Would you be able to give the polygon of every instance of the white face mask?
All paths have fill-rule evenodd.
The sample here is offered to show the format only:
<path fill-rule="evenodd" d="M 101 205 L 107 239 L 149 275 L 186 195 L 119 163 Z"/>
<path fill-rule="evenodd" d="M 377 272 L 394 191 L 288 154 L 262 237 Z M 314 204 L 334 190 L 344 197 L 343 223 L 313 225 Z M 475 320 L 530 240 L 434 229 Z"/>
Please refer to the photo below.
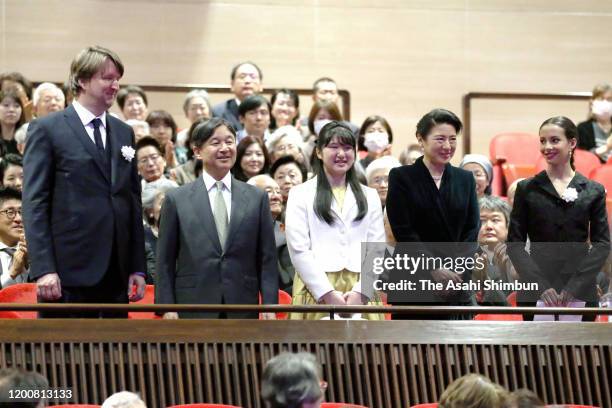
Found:
<path fill-rule="evenodd" d="M 368 151 L 375 153 L 379 153 L 385 149 L 389 145 L 389 141 L 388 134 L 384 132 L 374 132 L 370 133 L 366 133 L 364 137 L 364 144 Z"/>
<path fill-rule="evenodd" d="M 321 120 L 316 120 L 313 122 L 313 126 L 315 131 L 315 134 L 318 136 L 322 128 L 327 124 L 331 122 L 331 120 L 325 119 Z"/>
<path fill-rule="evenodd" d="M 608 117 L 612 116 L 612 102 L 611 102 L 604 100 L 596 100 L 592 102 L 592 113 L 597 116 L 600 117 Z"/>

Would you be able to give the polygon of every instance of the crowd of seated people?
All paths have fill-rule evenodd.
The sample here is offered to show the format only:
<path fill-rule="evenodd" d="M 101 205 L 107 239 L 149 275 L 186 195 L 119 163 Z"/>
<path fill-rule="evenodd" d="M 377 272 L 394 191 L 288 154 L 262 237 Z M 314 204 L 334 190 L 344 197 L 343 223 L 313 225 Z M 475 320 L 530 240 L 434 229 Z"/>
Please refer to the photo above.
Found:
<path fill-rule="evenodd" d="M 236 130 L 236 159 L 231 171 L 234 178 L 264 190 L 268 193 L 277 250 L 280 287 L 291 293 L 295 276 L 303 277 L 292 261 L 299 257 L 297 251 L 288 250 L 285 228 L 285 210 L 295 187 L 317 178 L 315 208 L 321 201 L 330 204 L 332 212 L 343 213 L 342 204 L 336 210 L 333 203 L 341 204 L 354 188 L 340 172 L 341 183 L 327 190 L 320 180 L 323 176 L 330 178 L 334 163 L 325 161 L 326 151 L 347 149 L 345 174 L 349 174 L 363 186 L 366 196 L 370 188 L 375 192 L 382 210 L 386 209 L 391 175 L 398 166 L 425 163 L 437 154 L 435 149 L 451 146 L 453 155 L 456 134 L 447 140 L 432 140 L 428 134 L 420 135 L 417 142 L 398 149 L 391 125 L 384 116 L 378 114 L 367 116 L 359 126 L 345 121 L 338 106 L 339 96 L 336 81 L 326 77 L 315 81 L 312 95 L 313 103 L 306 117 L 300 117 L 299 98 L 294 90 L 283 88 L 274 93 L 270 101 L 262 94 L 263 71 L 254 62 L 244 62 L 233 67 L 230 77 L 233 97 L 214 106 L 206 90 L 194 90 L 185 95 L 182 108 L 190 126 L 180 130 L 173 116 L 161 106 L 150 106 L 145 90 L 131 84 L 118 92 L 117 102 L 122 118 L 135 130 L 135 160 L 141 179 L 145 243 L 148 260 L 147 283 L 155 284 L 156 239 L 164 193 L 192 182 L 202 174 L 202 160 L 194 155 L 191 137 L 196 128 L 214 116 L 226 119 Z M 70 97 L 54 84 L 43 82 L 33 92 L 30 82 L 19 73 L 0 74 L 0 180 L 7 194 L 22 189 L 23 170 L 21 161 L 29 122 L 63 109 Z M 507 197 L 492 197 L 493 165 L 486 155 L 469 154 L 461 158 L 459 167 L 473 175 L 475 192 L 480 215 L 479 252 L 486 261 L 485 267 L 474 272 L 474 279 L 500 279 L 508 283 L 520 280 L 520 271 L 514 267 L 505 249 L 518 180 L 508 187 Z M 599 84 L 593 91 L 588 120 L 578 125 L 578 136 L 575 148 L 590 150 L 606 161 L 611 149 L 612 86 Z M 2 253 L 2 287 L 27 279 L 27 248 L 23 234 L 8 238 L 20 223 L 21 213 L 11 206 L 17 198 L 8 198 L 11 208 L 0 212 L 0 223 L 7 224 L 7 237 L 2 237 L 2 245 L 15 249 L 14 258 L 25 252 L 25 256 L 8 261 Z M 331 122 L 338 123 L 350 130 L 355 142 L 353 147 L 340 137 L 330 137 L 321 145 L 321 131 Z M 474 301 L 503 305 L 508 292 L 474 294 Z M 599 291 L 603 301 L 610 297 L 607 272 L 600 272 Z M 435 187 L 444 194 L 444 166 L 439 167 L 440 174 L 429 168 Z M 378 209 L 364 206 L 360 193 L 353 191 L 359 204 L 358 220 Z M 392 231 L 405 228 L 392 222 L 386 225 L 387 237 L 393 240 Z M 330 294 L 318 293 L 313 302 L 326 303 Z M 355 289 L 344 289 L 345 302 L 358 287 L 351 284 Z M 311 258 L 322 264 L 316 254 L 310 253 Z M 357 303 L 369 303 L 364 296 Z M 292 231 L 291 216 L 287 228 Z M 470 192 L 452 191 L 457 195 Z M 382 218 L 379 232 L 382 237 Z M 441 203 L 429 202 L 433 207 Z M 325 220 L 330 226 L 335 221 Z M 315 210 L 315 217 L 322 216 Z"/>
<path fill-rule="evenodd" d="M 263 368 L 260 387 L 261 397 L 266 408 L 321 408 L 326 400 L 328 384 L 325 380 L 323 368 L 314 354 L 306 352 L 293 353 L 283 352 L 269 359 Z M 432 406 L 443 408 L 542 408 L 547 407 L 552 408 L 558 405 L 547 405 L 533 392 L 525 388 L 509 391 L 482 374 L 467 374 L 455 380 L 444 389 L 437 404 L 432 401 Z M 0 407 L 6 406 L 11 399 L 15 401 L 13 395 L 15 389 L 20 388 L 43 391 L 49 389 L 49 382 L 44 376 L 36 372 L 12 368 L 0 370 Z M 100 408 L 145 408 L 148 407 L 139 394 L 128 391 L 119 391 L 107 397 Z M 44 407 L 48 401 L 40 395 L 22 402 L 14 402 L 11 406 Z M 356 406 L 346 402 L 347 407 Z M 337 407 L 345 403 L 336 403 Z"/>

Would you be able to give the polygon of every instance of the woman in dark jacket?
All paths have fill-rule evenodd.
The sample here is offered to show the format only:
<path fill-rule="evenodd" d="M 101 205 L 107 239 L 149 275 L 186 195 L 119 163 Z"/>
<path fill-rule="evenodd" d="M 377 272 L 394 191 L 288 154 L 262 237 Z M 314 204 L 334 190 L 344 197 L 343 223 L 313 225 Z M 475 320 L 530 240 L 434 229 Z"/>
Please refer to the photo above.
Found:
<path fill-rule="evenodd" d="M 606 162 L 612 150 L 612 86 L 608 84 L 599 84 L 593 88 L 590 104 L 589 119 L 577 125 L 578 133 L 578 149 L 587 150 L 596 154 L 602 162 Z"/>
<path fill-rule="evenodd" d="M 523 290 L 518 292 L 519 304 L 533 307 L 538 299 L 548 306 L 566 306 L 572 300 L 586 301 L 587 306 L 597 306 L 596 277 L 610 253 L 610 240 L 606 209 L 606 195 L 604 187 L 575 171 L 573 163 L 573 152 L 577 144 L 578 130 L 570 119 L 561 116 L 548 119 L 540 127 L 540 149 L 547 162 L 547 168 L 532 178 L 523 181 L 518 184 L 512 213 L 508 239 L 508 254 L 520 277 L 521 282 L 536 286 L 531 291 Z M 527 238 L 530 242 L 530 253 L 524 249 Z M 527 320 L 533 316 L 524 316 Z"/>
<path fill-rule="evenodd" d="M 424 116 L 417 124 L 416 136 L 424 151 L 424 156 L 416 160 L 414 164 L 393 169 L 390 173 L 386 208 L 391 228 L 398 245 L 395 251 L 408 252 L 414 257 L 424 256 L 440 259 L 450 257 L 454 259 L 472 257 L 478 248 L 477 240 L 479 231 L 479 210 L 473 173 L 452 166 L 450 162 L 456 150 L 457 136 L 462 129 L 461 121 L 454 113 L 443 109 L 435 109 Z M 417 290 L 389 293 L 389 301 L 393 304 L 421 304 L 466 305 L 473 304 L 471 292 L 462 290 L 447 290 L 450 281 L 457 284 L 471 280 L 470 271 L 464 268 L 436 267 L 424 268 L 413 274 L 406 270 L 391 272 L 392 280 L 396 278 L 413 280 L 417 285 Z M 444 291 L 421 290 L 419 279 L 444 284 Z M 453 318 L 449 316 L 433 315 L 428 318 Z M 399 315 L 393 318 L 404 319 L 408 316 Z M 407 317 L 421 319 L 424 315 Z"/>

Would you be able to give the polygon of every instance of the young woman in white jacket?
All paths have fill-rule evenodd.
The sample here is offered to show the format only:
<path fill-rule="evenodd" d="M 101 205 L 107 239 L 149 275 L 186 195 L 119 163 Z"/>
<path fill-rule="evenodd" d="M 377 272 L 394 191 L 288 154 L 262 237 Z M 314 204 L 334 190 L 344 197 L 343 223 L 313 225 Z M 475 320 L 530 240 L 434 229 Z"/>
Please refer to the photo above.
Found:
<path fill-rule="evenodd" d="M 361 305 L 368 303 L 381 304 L 372 287 L 372 279 L 362 288 L 361 284 L 362 242 L 385 243 L 385 235 L 381 202 L 375 190 L 359 183 L 354 167 L 356 155 L 356 138 L 346 125 L 333 121 L 321 128 L 316 145 L 316 161 L 314 165 L 315 177 L 290 190 L 286 211 L 286 237 L 290 256 L 296 271 L 293 289 L 293 304 L 302 305 L 306 304 Z M 291 319 L 319 319 L 327 315 L 312 313 L 304 314 L 293 313 Z M 371 314 L 363 316 L 370 319 L 379 319 L 383 316 Z"/>

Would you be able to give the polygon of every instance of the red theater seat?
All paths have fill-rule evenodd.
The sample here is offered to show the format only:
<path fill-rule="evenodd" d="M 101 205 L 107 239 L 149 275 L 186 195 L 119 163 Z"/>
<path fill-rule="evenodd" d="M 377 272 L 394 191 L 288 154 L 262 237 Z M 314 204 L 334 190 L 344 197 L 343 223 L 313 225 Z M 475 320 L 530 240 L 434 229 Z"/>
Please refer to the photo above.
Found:
<path fill-rule="evenodd" d="M 278 304 L 283 305 L 291 305 L 292 303 L 292 298 L 290 294 L 282 290 L 278 290 Z M 288 313 L 284 312 L 278 312 L 275 317 L 279 320 L 286 320 L 288 316 Z M 261 304 L 261 293 L 259 296 L 259 304 Z M 260 321 L 261 319 L 261 313 L 260 315 Z"/>
<path fill-rule="evenodd" d="M 539 139 L 536 135 L 518 132 L 500 133 L 492 138 L 489 146 L 490 158 L 494 167 L 494 176 L 492 188 L 494 194 L 500 195 L 504 195 L 507 188 L 516 178 L 529 177 L 535 174 L 535 165 L 540 155 L 539 148 Z"/>
<path fill-rule="evenodd" d="M 607 193 L 607 197 L 612 200 L 612 165 L 607 164 L 595 169 L 590 176 L 591 179 L 600 183 L 605 187 Z"/>
<path fill-rule="evenodd" d="M 324 403 L 321 403 L 321 408 L 368 408 L 368 407 L 360 405 L 351 404 L 345 403 L 325 402 L 322 402 Z"/>
<path fill-rule="evenodd" d="M 144 298 L 136 302 L 130 302 L 130 304 L 155 304 L 155 289 L 154 285 L 146 285 L 145 293 Z M 161 316 L 157 316 L 154 312 L 128 312 L 128 319 L 162 319 Z"/>
<path fill-rule="evenodd" d="M 0 303 L 12 303 L 37 304 L 36 283 L 23 283 L 9 286 L 1 290 L 0 291 Z M 20 318 L 33 319 L 37 318 L 37 312 L 27 311 L 9 311 L 5 312 L 0 312 L 0 318 Z"/>
<path fill-rule="evenodd" d="M 424 404 L 420 404 L 409 407 L 411 408 L 436 408 L 438 407 L 438 403 L 426 403 Z"/>

